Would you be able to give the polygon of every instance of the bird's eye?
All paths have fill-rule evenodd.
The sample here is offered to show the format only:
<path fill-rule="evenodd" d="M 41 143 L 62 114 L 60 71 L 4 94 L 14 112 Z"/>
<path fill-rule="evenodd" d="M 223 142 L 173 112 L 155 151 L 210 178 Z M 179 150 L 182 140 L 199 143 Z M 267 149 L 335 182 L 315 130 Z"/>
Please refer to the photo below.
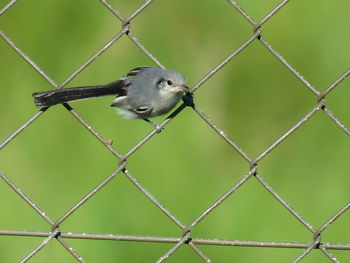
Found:
<path fill-rule="evenodd" d="M 167 80 L 167 84 L 170 86 L 173 84 L 171 80 Z"/>

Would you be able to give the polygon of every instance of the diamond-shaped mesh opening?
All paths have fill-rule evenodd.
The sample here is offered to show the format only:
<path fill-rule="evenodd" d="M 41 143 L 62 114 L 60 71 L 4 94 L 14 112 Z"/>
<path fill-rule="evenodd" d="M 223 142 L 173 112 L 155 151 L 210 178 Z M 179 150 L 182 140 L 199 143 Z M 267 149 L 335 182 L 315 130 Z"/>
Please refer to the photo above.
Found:
<path fill-rule="evenodd" d="M 202 109 L 206 112 L 210 111 L 210 117 L 216 120 L 216 123 L 221 126 L 223 122 L 225 132 L 236 139 L 238 144 L 250 154 L 257 154 L 278 138 L 281 134 L 287 130 L 302 118 L 314 103 L 315 99 L 299 80 L 292 75 L 287 69 L 283 68 L 277 60 L 258 42 L 254 42 L 233 61 L 226 66 L 205 83 L 198 93 L 197 98 L 205 102 Z M 251 78 L 249 72 L 256 72 L 255 78 Z M 251 64 L 252 55 L 257 60 Z M 262 69 L 265 67 L 271 69 L 267 72 Z M 230 122 L 225 121 L 230 118 Z M 277 121 L 280 125 L 275 125 Z"/>
<path fill-rule="evenodd" d="M 348 2 L 340 9 L 331 2 L 325 2 L 324 5 L 317 7 L 314 4 L 318 1 L 310 1 L 307 3 L 303 3 L 296 1 L 290 1 L 287 6 L 289 8 L 284 8 L 282 12 L 278 12 L 266 25 L 266 36 L 270 41 L 284 56 L 288 61 L 302 72 L 308 80 L 323 89 L 329 82 L 339 76 L 339 72 L 348 66 L 349 55 L 347 49 L 350 43 L 350 39 L 347 35 L 342 33 L 342 26 L 347 23 L 347 19 L 344 13 L 350 6 Z M 334 12 L 337 14 L 336 18 L 331 14 Z M 271 33 L 278 30 L 278 34 Z M 298 14 L 297 20 L 294 14 Z M 288 45 L 282 44 L 288 41 Z M 285 30 L 287 26 L 289 30 Z M 299 30 L 302 26 L 303 30 Z M 323 52 L 327 50 L 330 52 Z"/>
<path fill-rule="evenodd" d="M 214 235 L 220 239 L 232 239 L 232 237 L 241 240 L 272 240 L 276 241 L 295 240 L 306 240 L 309 236 L 309 232 L 296 218 L 292 217 L 288 211 L 276 200 L 255 180 L 250 180 L 233 195 L 229 198 L 212 213 L 205 217 L 201 223 L 193 229 L 193 234 L 198 236 L 209 237 Z M 232 207 L 238 208 L 234 211 Z"/>
<path fill-rule="evenodd" d="M 348 166 L 346 158 L 339 158 L 339 156 L 346 156 L 350 154 L 348 138 L 345 133 L 332 123 L 322 112 L 318 112 L 310 121 L 287 139 L 261 162 L 261 167 L 260 171 L 264 177 L 275 189 L 280 194 L 289 201 L 292 206 L 309 221 L 312 225 L 319 226 L 341 207 L 343 207 L 348 201 L 347 196 L 343 194 L 349 187 L 349 182 L 345 179 L 347 176 L 346 167 Z M 334 180 L 334 167 L 338 167 L 337 180 Z M 282 161 L 286 158 L 290 160 L 287 164 Z M 325 140 L 325 136 L 332 139 Z M 322 206 L 317 205 L 322 202 Z"/>
<path fill-rule="evenodd" d="M 3 16 L 2 26 L 9 35 L 13 35 L 13 39 L 30 58 L 39 66 L 45 69 L 46 74 L 59 81 L 63 81 L 65 77 L 84 61 L 88 56 L 110 40 L 111 35 L 115 34 L 120 27 L 120 22 L 116 20 L 111 12 L 106 12 L 105 8 L 97 1 L 92 1 L 88 2 L 79 0 L 75 1 L 68 5 L 63 2 L 58 2 L 36 1 L 34 2 L 20 1 Z M 20 17 L 14 24 L 13 16 Z M 109 25 L 106 27 L 101 27 L 102 22 Z M 67 55 L 71 59 L 63 60 Z M 41 38 L 40 35 L 45 35 L 45 38 Z M 84 26 L 80 25 L 84 22 Z"/>
<path fill-rule="evenodd" d="M 1 115 L 4 124 L 1 133 L 5 139 L 0 143 L 2 212 L 6 214 L 0 225 L 2 260 L 8 262 L 16 261 L 57 262 L 73 261 L 178 262 L 276 261 L 281 262 L 347 262 L 349 247 L 345 233 L 349 205 L 346 188 L 346 164 L 348 131 L 346 114 L 347 103 L 336 96 L 345 96 L 346 79 L 350 73 L 346 63 L 338 63 L 329 75 L 317 65 L 325 59 L 328 66 L 337 63 L 329 59 L 335 54 L 341 59 L 343 51 L 330 44 L 324 46 L 331 51 L 325 55 L 317 49 L 302 64 L 303 50 L 293 47 L 297 52 L 291 56 L 291 41 L 287 38 L 289 27 L 298 33 L 316 10 L 323 16 L 325 10 L 315 4 L 290 1 L 260 1 L 207 3 L 182 1 L 155 3 L 151 0 L 124 3 L 102 0 L 89 3 L 58 1 L 56 7 L 40 1 L 30 6 L 31 1 L 12 0 L 1 5 L 1 47 L 6 53 L 1 71 L 4 90 L 4 105 Z M 173 68 L 186 74 L 195 96 L 195 109 L 180 105 L 172 115 L 155 119 L 166 129 L 160 134 L 139 122 L 126 122 L 113 114 L 108 99 L 70 104 L 74 108 L 58 106 L 30 114 L 29 98 L 32 91 L 76 85 L 83 85 L 87 82 L 104 83 L 117 79 L 128 69 L 143 64 Z M 328 29 L 336 27 L 331 36 L 344 44 L 345 16 L 341 5 L 338 12 L 332 11 L 333 19 L 324 20 Z M 307 33 L 306 37 L 297 39 L 301 45 L 310 48 L 318 32 Z M 301 5 L 303 18 L 296 24 L 290 22 L 290 18 L 298 19 Z M 54 23 L 44 26 L 42 21 L 52 21 L 43 15 L 51 14 Z M 268 120 L 266 126 L 258 125 L 261 118 Z M 237 131 L 240 124 L 249 131 Z M 15 21 L 23 16 L 30 19 Z M 16 131 L 9 134 L 9 126 Z M 265 141 L 259 134 L 267 134 Z M 67 10 L 62 15 L 56 10 Z M 334 9 L 338 5 L 327 3 Z M 41 35 L 47 38 L 40 42 Z M 273 107 L 264 109 L 269 103 Z M 312 160 L 308 167 L 307 158 Z"/>

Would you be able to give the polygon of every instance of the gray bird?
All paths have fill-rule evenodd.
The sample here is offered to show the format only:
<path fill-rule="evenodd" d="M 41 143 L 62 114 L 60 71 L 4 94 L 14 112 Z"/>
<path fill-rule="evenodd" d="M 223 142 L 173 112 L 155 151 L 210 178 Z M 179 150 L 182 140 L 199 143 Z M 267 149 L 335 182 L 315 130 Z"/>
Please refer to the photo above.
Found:
<path fill-rule="evenodd" d="M 193 107 L 192 95 L 186 85 L 186 78 L 181 74 L 177 72 L 158 68 L 146 67 L 138 67 L 128 72 L 122 79 L 106 85 L 90 86 L 67 88 L 41 92 L 32 93 L 36 107 L 46 108 L 56 104 L 66 103 L 67 102 L 95 97 L 107 96 L 112 95 L 118 95 L 112 102 L 111 106 L 119 108 L 119 114 L 128 119 L 143 119 L 152 124 L 157 128 L 157 125 L 148 119 L 168 113 L 179 101 L 186 92 L 185 104 Z"/>

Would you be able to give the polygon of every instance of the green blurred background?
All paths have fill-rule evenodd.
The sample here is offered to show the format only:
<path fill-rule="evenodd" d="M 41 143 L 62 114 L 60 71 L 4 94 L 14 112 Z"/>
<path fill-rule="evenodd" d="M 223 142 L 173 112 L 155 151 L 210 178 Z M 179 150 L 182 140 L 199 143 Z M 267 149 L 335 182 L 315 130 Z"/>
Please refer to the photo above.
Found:
<path fill-rule="evenodd" d="M 195 103 L 250 156 L 255 158 L 313 108 L 317 100 L 312 93 L 258 42 L 254 42 L 195 92 Z M 190 109 L 185 109 L 164 131 L 150 140 L 128 160 L 128 169 L 136 178 L 145 187 L 185 225 L 189 224 L 250 170 L 248 163 L 224 141 Z M 0 152 L 0 169 L 55 221 L 83 196 L 118 167 L 117 159 L 61 106 L 55 106 L 46 112 Z M 316 229 L 349 201 L 349 137 L 322 112 L 317 112 L 311 119 L 259 163 L 259 174 Z M 183 72 L 191 87 L 252 35 L 252 27 L 227 1 L 193 0 L 165 0 L 152 2 L 131 24 L 131 31 L 152 54 L 167 68 Z M 27 55 L 57 83 L 61 83 L 120 30 L 122 24 L 99 1 L 85 0 L 29 0 L 20 1 L 0 18 L 0 28 Z M 350 55 L 349 17 L 350 1 L 296 1 L 289 3 L 263 26 L 263 37 L 318 90 L 324 90 L 349 67 Z M 191 237 L 248 240 L 312 242 L 312 234 L 272 197 L 255 178 L 251 179 L 195 227 Z M 136 189 L 123 174 L 116 178 L 60 225 L 60 231 L 180 237 L 182 231 Z M 31 96 L 32 92 L 52 89 L 50 85 L 4 42 L 0 39 L 0 142 L 7 137 L 37 112 Z M 103 137 L 114 141 L 113 145 L 120 153 L 125 153 L 150 131 L 150 126 L 142 121 L 127 121 L 116 115 L 110 105 L 111 97 L 71 103 L 75 110 Z M 107 83 L 117 79 L 130 69 L 142 65 L 156 66 L 124 35 L 120 40 L 99 57 L 66 86 L 74 86 Z M 171 248 L 172 244 L 113 241 L 67 240 L 87 262 L 153 262 Z M 4 183 L 0 180 L 0 229 L 12 229 L 50 231 L 50 226 Z M 299 249 L 199 246 L 215 262 L 290 262 L 303 251 Z M 0 262 L 18 262 L 43 240 L 39 238 L 0 236 Z M 345 79 L 327 98 L 327 105 L 336 116 L 349 127 L 349 79 Z M 350 216 L 348 211 L 323 233 L 322 242 L 350 243 Z M 29 262 L 77 262 L 54 240 Z M 237 2 L 257 22 L 278 4 L 277 0 L 247 0 Z M 203 262 L 188 246 L 183 246 L 165 262 Z M 136 0 L 110 0 L 111 5 L 126 17 L 144 2 Z M 302 262 L 329 262 L 319 250 L 310 253 Z M 350 262 L 350 251 L 331 251 L 342 262 Z M 0 0 L 1 9 L 9 0 Z"/>

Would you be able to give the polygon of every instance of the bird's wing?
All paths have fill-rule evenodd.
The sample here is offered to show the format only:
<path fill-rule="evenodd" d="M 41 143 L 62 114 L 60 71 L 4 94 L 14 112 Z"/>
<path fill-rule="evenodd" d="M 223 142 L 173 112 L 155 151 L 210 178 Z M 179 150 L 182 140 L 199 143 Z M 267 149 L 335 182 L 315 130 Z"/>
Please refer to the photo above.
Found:
<path fill-rule="evenodd" d="M 152 107 L 144 105 L 145 106 L 140 106 L 133 110 L 135 113 L 140 114 L 146 115 L 150 113 L 152 111 Z"/>
<path fill-rule="evenodd" d="M 140 66 L 142 67 L 138 67 L 131 70 L 123 76 L 124 79 L 129 77 L 133 77 L 137 75 L 139 73 L 148 68 L 151 68 L 147 66 Z"/>

